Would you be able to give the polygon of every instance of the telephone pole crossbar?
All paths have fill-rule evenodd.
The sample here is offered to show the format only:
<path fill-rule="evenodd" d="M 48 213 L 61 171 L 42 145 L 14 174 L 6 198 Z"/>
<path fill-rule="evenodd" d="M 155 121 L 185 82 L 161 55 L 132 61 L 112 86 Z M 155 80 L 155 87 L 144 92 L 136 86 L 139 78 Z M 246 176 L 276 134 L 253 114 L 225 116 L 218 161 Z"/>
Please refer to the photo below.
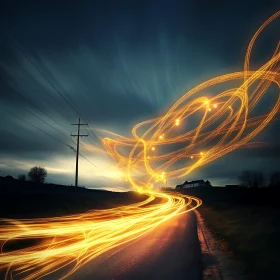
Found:
<path fill-rule="evenodd" d="M 71 134 L 72 137 L 77 137 L 77 141 L 76 158 L 76 168 L 75 183 L 75 187 L 78 187 L 78 168 L 79 152 L 79 143 L 80 137 L 86 137 L 89 135 L 87 134 L 80 134 L 80 126 L 88 125 L 89 124 L 80 123 L 80 119 L 79 117 L 79 122 L 76 124 L 70 124 L 73 125 L 77 125 L 78 127 L 78 134 Z"/>

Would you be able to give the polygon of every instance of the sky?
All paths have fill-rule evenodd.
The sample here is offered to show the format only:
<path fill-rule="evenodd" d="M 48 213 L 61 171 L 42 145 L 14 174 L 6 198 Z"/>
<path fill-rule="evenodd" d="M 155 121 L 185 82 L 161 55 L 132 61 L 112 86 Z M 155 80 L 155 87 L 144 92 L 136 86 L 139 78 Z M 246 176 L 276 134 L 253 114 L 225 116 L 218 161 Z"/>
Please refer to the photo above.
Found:
<path fill-rule="evenodd" d="M 75 153 L 68 146 L 75 147 L 71 133 L 76 133 L 76 127 L 70 126 L 81 116 L 93 127 L 106 129 L 122 135 L 131 136 L 131 128 L 139 122 L 161 115 L 179 98 L 186 92 L 198 84 L 216 76 L 242 70 L 247 46 L 254 33 L 263 22 L 279 9 L 279 1 L 235 1 L 231 3 L 224 1 L 182 1 L 177 0 L 167 1 L 82 1 L 10 1 L 2 6 L 0 13 L 0 135 L 0 176 L 12 175 L 16 178 L 18 174 L 25 173 L 34 165 L 44 166 L 48 172 L 47 182 L 74 185 L 75 165 Z M 273 121 L 256 139 L 269 143 L 268 147 L 248 150 L 244 149 L 235 151 L 191 173 L 186 180 L 207 179 L 219 186 L 237 182 L 238 175 L 245 169 L 262 170 L 268 175 L 279 167 L 280 151 L 280 141 L 279 122 Z M 108 158 L 82 149 L 81 153 L 88 159 L 80 158 L 79 184 L 96 188 L 129 189 L 129 185 L 124 182 L 116 184 L 114 180 L 119 180 L 122 174 Z M 260 36 L 252 55 L 252 67 L 256 69 L 270 58 L 279 40 L 279 18 Z M 92 144 L 97 140 L 91 132 L 89 137 L 81 139 L 86 143 Z M 259 109 L 261 113 L 272 97 L 268 96 Z M 88 133 L 88 129 L 82 128 L 83 133 Z M 169 184 L 182 183 L 178 181 Z"/>

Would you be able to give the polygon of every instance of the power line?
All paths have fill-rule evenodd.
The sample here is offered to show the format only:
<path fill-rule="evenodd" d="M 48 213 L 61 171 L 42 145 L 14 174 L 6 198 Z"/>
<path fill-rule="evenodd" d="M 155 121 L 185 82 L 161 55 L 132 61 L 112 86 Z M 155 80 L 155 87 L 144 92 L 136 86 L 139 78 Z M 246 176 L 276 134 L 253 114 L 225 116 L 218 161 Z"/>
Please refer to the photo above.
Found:
<path fill-rule="evenodd" d="M 2 107 L 0 107 L 0 109 L 11 115 L 16 118 L 32 127 L 48 136 L 54 140 L 72 149 L 73 147 L 64 142 L 57 138 L 45 131 L 32 124 L 21 118 L 16 115 L 8 110 Z"/>
<path fill-rule="evenodd" d="M 88 122 L 86 119 L 81 116 L 76 108 L 77 108 L 77 106 L 72 99 L 72 104 L 73 102 L 75 106 L 72 105 L 64 96 L 65 94 L 70 100 L 71 98 L 70 97 L 57 80 L 50 72 L 49 70 L 48 73 L 51 77 L 57 84 L 64 94 L 64 95 L 60 92 L 57 88 L 47 77 L 41 70 L 37 65 L 23 49 L 20 45 L 15 42 L 14 43 L 17 48 L 28 60 L 43 77 L 51 86 L 63 99 L 70 107 L 80 118 L 86 122 Z M 90 129 L 90 133 L 93 134 L 96 138 L 100 139 L 100 138 L 95 132 Z M 34 56 L 38 60 L 40 59 L 36 56 L 32 50 L 31 51 Z M 95 143 L 95 141 L 91 135 L 88 136 L 91 138 Z"/>
<path fill-rule="evenodd" d="M 62 98 L 71 108 L 79 117 L 81 117 L 77 110 L 76 109 L 59 91 L 54 85 L 40 69 L 32 60 L 24 51 L 16 42 L 15 45 L 18 49 L 28 60 L 36 69 L 44 78 L 51 86 Z"/>
<path fill-rule="evenodd" d="M 70 132 L 68 131 L 53 118 L 49 115 L 41 110 L 38 106 L 31 101 L 25 96 L 17 90 L 13 88 L 8 84 L 7 84 L 12 90 L 15 93 L 25 100 L 26 102 L 30 104 L 34 107 L 44 115 L 50 119 L 55 123 L 61 128 L 68 133 Z M 57 129 L 53 127 L 55 130 Z M 57 131 L 60 133 L 62 132 Z"/>
<path fill-rule="evenodd" d="M 25 109 L 26 111 L 35 117 L 40 120 L 47 125 L 53 129 L 57 132 L 61 134 L 63 136 L 65 136 L 65 134 L 64 134 L 57 129 L 53 126 L 44 120 L 40 117 L 35 114 L 27 109 Z"/>

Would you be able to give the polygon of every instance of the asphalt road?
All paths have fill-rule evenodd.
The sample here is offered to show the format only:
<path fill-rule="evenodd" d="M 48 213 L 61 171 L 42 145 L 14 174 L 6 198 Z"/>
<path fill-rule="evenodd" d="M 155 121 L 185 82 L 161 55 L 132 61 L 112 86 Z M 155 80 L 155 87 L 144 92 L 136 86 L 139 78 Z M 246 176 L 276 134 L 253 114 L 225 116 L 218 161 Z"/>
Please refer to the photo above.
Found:
<path fill-rule="evenodd" d="M 72 275 L 69 279 L 76 280 L 87 280 L 91 279 L 98 280 L 150 280 L 154 279 L 163 280 L 178 280 L 182 279 L 187 280 L 198 280 L 202 278 L 201 252 L 196 230 L 196 222 L 194 213 L 187 213 L 167 221 L 137 241 L 117 251 L 104 254 L 85 265 Z"/>

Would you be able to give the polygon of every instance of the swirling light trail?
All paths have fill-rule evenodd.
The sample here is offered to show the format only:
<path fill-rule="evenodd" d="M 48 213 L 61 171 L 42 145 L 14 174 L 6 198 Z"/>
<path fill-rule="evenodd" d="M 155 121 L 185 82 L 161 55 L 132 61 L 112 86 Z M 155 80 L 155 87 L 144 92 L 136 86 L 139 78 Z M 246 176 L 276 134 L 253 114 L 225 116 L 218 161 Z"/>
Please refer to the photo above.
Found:
<path fill-rule="evenodd" d="M 162 222 L 175 216 L 192 210 L 202 203 L 198 198 L 172 193 L 162 193 L 151 190 L 156 186 L 167 180 L 183 177 L 198 168 L 240 147 L 252 147 L 264 144 L 250 142 L 276 115 L 280 107 L 280 99 L 279 95 L 271 111 L 259 116 L 251 116 L 254 109 L 272 84 L 276 85 L 279 91 L 280 83 L 279 64 L 280 56 L 278 44 L 271 59 L 258 69 L 253 71 L 249 69 L 250 57 L 254 43 L 263 29 L 280 15 L 280 10 L 272 16 L 257 30 L 248 47 L 245 58 L 244 71 L 232 73 L 216 77 L 197 86 L 180 98 L 168 111 L 164 116 L 137 124 L 132 130 L 133 139 L 128 138 L 103 130 L 98 130 L 101 135 L 105 133 L 111 137 L 101 137 L 104 149 L 90 146 L 84 146 L 93 151 L 110 155 L 125 173 L 125 180 L 129 181 L 133 188 L 147 195 L 147 199 L 141 202 L 111 209 L 91 211 L 83 214 L 60 217 L 25 220 L 1 220 L 0 233 L 1 250 L 0 257 L 0 269 L 6 269 L 6 279 L 11 279 L 17 275 L 22 279 L 37 279 L 61 269 L 68 271 L 60 279 L 66 278 L 86 263 L 107 251 L 136 239 L 153 229 Z M 41 241 L 26 248 L 12 251 L 6 250 L 8 243 L 25 239 L 40 239 Z M 226 89 L 226 84 L 233 81 L 238 82 L 235 87 L 223 90 L 212 97 L 203 93 L 211 87 L 223 85 Z M 183 126 L 193 123 L 193 115 L 200 119 L 196 126 L 183 130 Z M 160 199 L 156 204 L 155 198 Z"/>

